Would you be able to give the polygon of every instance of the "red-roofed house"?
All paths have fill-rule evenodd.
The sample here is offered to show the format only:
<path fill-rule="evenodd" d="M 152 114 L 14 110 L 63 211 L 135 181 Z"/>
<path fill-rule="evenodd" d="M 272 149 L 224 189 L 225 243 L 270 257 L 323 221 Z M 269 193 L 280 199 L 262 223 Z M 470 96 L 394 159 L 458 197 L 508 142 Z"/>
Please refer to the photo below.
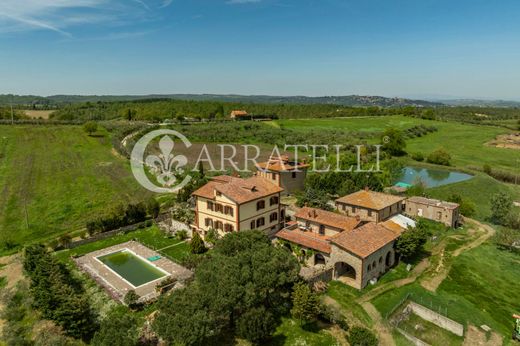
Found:
<path fill-rule="evenodd" d="M 404 209 L 404 197 L 378 192 L 377 192 L 366 189 L 336 199 L 336 206 L 339 211 L 350 216 L 359 216 L 363 221 L 374 222 L 382 222 L 395 215 L 401 213 Z"/>
<path fill-rule="evenodd" d="M 395 242 L 405 228 L 390 220 L 380 223 L 360 221 L 360 217 L 350 217 L 337 212 L 331 212 L 313 208 L 303 207 L 295 215 L 295 219 L 285 228 L 276 233 L 276 237 L 285 242 L 293 251 L 296 244 L 300 250 L 298 252 L 306 259 L 305 264 L 309 267 L 325 272 L 330 272 L 330 278 L 340 280 L 356 288 L 361 289 L 372 279 L 379 277 L 395 264 Z"/>
<path fill-rule="evenodd" d="M 217 176 L 191 194 L 195 197 L 195 223 L 192 228 L 204 237 L 210 229 L 216 230 L 221 236 L 231 232 L 254 229 L 262 230 L 269 234 L 278 231 L 285 217 L 285 211 L 280 202 L 280 196 L 283 189 L 263 178 L 254 176 L 246 179 L 229 176 Z"/>

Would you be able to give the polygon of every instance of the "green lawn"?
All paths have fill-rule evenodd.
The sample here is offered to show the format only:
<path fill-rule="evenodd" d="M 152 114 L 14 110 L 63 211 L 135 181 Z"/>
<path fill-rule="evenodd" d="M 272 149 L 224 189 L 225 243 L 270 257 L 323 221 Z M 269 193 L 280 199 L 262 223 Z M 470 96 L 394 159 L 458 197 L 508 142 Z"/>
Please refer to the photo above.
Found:
<path fill-rule="evenodd" d="M 318 130 L 325 131 L 339 130 L 369 132 L 380 132 L 389 127 L 393 127 L 401 129 L 406 129 L 420 124 L 437 127 L 438 131 L 425 136 L 407 140 L 407 152 L 421 152 L 426 156 L 432 151 L 442 146 L 452 155 L 453 159 L 452 165 L 460 167 L 480 166 L 487 164 L 496 169 L 506 170 L 514 172 L 520 170 L 520 162 L 515 161 L 520 159 L 518 151 L 510 149 L 496 148 L 483 145 L 499 134 L 513 132 L 502 127 L 465 124 L 454 122 L 434 121 L 401 116 L 381 116 L 383 117 L 316 119 L 281 120 L 273 121 L 272 125 L 295 130 L 306 131 L 314 131 Z"/>
<path fill-rule="evenodd" d="M 493 320 L 493 324 L 497 326 L 503 335 L 509 336 L 512 328 L 512 313 L 520 313 L 519 295 L 520 271 L 520 255 L 500 250 L 491 244 L 485 244 L 461 255 L 455 260 L 448 276 L 439 287 L 439 291 L 451 294 L 456 294 L 462 296 L 484 314 L 490 314 Z"/>
<path fill-rule="evenodd" d="M 148 194 L 133 178 L 127 161 L 112 154 L 111 140 L 106 132 L 100 130 L 100 136 L 92 137 L 86 135 L 80 126 L 2 126 L 0 128 L 0 216 L 0 253 L 5 252 L 8 245 L 24 245 L 28 243 L 43 240 L 84 227 L 86 221 L 119 203 L 143 200 Z"/>
<path fill-rule="evenodd" d="M 296 320 L 289 318 L 283 318 L 281 323 L 274 334 L 272 340 L 265 345 L 279 346 L 277 345 L 292 346 L 308 345 L 319 346 L 327 346 L 336 345 L 337 343 L 336 339 L 329 333 L 325 330 L 314 325 L 302 327 Z"/>
<path fill-rule="evenodd" d="M 362 291 L 356 289 L 346 285 L 338 281 L 332 281 L 328 283 L 328 288 L 326 294 L 339 303 L 344 310 L 352 313 L 356 319 L 357 319 L 367 326 L 372 326 L 372 321 L 369 315 L 365 311 L 362 306 L 358 304 L 355 300 L 357 298 L 361 295 Z"/>
<path fill-rule="evenodd" d="M 341 130 L 350 131 L 373 132 L 380 132 L 389 127 L 394 127 L 404 129 L 412 127 L 421 124 L 429 125 L 433 122 L 425 120 L 401 116 L 378 116 L 374 117 L 343 118 L 321 119 L 304 119 L 282 120 L 277 120 L 272 122 L 273 125 L 278 127 L 304 131 L 327 130 Z"/>
<path fill-rule="evenodd" d="M 456 335 L 432 323 L 427 321 L 412 313 L 408 319 L 399 324 L 399 327 L 408 333 L 431 345 L 435 345 L 458 346 L 462 344 L 463 338 Z M 417 328 L 418 325 L 421 328 Z"/>
<path fill-rule="evenodd" d="M 174 259 L 181 260 L 189 251 L 188 243 L 178 244 L 181 242 L 175 238 L 167 237 L 156 225 L 145 229 L 139 230 L 125 234 L 118 235 L 87 244 L 68 250 L 59 251 L 56 254 L 60 259 L 65 260 L 71 256 L 79 256 L 108 247 L 129 241 L 135 239 L 152 249 L 158 249 L 177 244 L 177 246 L 164 250 L 166 254 Z M 175 249 L 176 255 L 173 256 L 166 252 L 171 249 Z"/>
<path fill-rule="evenodd" d="M 520 200 L 520 186 L 516 186 L 508 184 L 502 183 L 482 173 L 477 173 L 473 179 L 458 183 L 446 185 L 430 189 L 428 189 L 428 194 L 432 197 L 446 200 L 451 194 L 455 193 L 460 195 L 464 198 L 471 200 L 475 204 L 476 210 L 475 218 L 482 220 L 486 220 L 490 215 L 491 199 L 493 195 L 499 192 L 504 192 L 513 196 L 516 200 Z"/>
<path fill-rule="evenodd" d="M 440 310 L 451 318 L 463 324 L 471 324 L 478 326 L 485 324 L 489 326 L 500 334 L 506 337 L 510 336 L 512 325 L 511 315 L 518 312 L 520 308 L 518 304 L 518 284 L 520 280 L 520 256 L 496 249 L 492 244 L 487 243 L 479 247 L 466 252 L 455 258 L 448 276 L 439 287 L 436 293 L 429 292 L 417 283 L 410 284 L 387 292 L 371 301 L 384 318 L 408 295 L 412 295 L 408 298 L 436 311 Z"/>

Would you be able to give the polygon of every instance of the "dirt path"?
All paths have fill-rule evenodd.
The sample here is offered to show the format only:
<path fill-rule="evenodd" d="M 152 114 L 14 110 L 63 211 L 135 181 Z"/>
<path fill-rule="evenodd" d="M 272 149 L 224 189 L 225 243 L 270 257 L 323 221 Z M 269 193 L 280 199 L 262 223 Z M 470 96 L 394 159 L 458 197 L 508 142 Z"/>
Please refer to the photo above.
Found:
<path fill-rule="evenodd" d="M 382 345 L 393 345 L 395 344 L 390 330 L 377 310 L 370 301 L 376 297 L 392 289 L 404 286 L 414 282 L 426 271 L 431 268 L 432 264 L 427 257 L 413 268 L 410 276 L 406 278 L 387 283 L 376 288 L 356 300 L 374 321 L 374 328 L 378 334 Z M 432 255 L 440 255 L 440 260 L 435 269 L 436 274 L 432 277 L 422 281 L 421 285 L 426 288 L 433 291 L 440 285 L 449 272 L 449 266 L 444 266 L 446 241 L 442 241 L 432 249 Z M 457 249 L 450 256 L 457 257 L 462 253 L 471 249 L 478 247 L 495 234 L 495 230 L 489 226 L 472 219 L 467 219 L 467 221 L 475 225 L 482 234 L 475 239 Z M 492 333 L 491 339 L 481 344 L 479 340 L 487 340 L 481 338 L 481 335 L 473 334 L 465 345 L 481 345 L 488 346 L 501 344 L 501 338 L 496 333 Z M 480 331 L 475 328 L 478 333 Z M 499 339 L 500 343 L 496 343 Z M 473 341 L 477 342 L 472 344 Z"/>
<path fill-rule="evenodd" d="M 469 325 L 462 346 L 497 346 L 502 345 L 502 337 L 495 332 L 491 332 L 489 339 L 487 337 L 486 333 L 482 330 L 474 326 Z"/>
<path fill-rule="evenodd" d="M 360 304 L 364 309 L 370 316 L 374 323 L 374 328 L 378 335 L 380 344 L 382 346 L 394 346 L 395 344 L 391 332 L 388 328 L 380 314 L 374 306 L 369 302 L 364 302 Z"/>
<path fill-rule="evenodd" d="M 0 258 L 0 264 L 6 265 L 0 268 L 0 277 L 5 277 L 7 281 L 7 285 L 4 289 L 8 289 L 14 287 L 19 281 L 23 279 L 22 268 L 21 256 L 17 254 L 17 255 L 8 256 Z M 0 319 L 0 335 L 1 335 L 4 323 L 4 320 Z M 2 311 L 4 307 L 0 301 L 0 311 Z"/>
<path fill-rule="evenodd" d="M 464 252 L 472 249 L 481 245 L 496 233 L 495 229 L 487 225 L 472 219 L 466 219 L 478 228 L 477 232 L 482 233 L 477 238 L 462 246 L 453 251 L 450 255 L 453 258 L 457 257 Z M 430 291 L 435 292 L 437 289 L 447 276 L 451 268 L 451 260 L 449 264 L 445 265 L 445 253 L 443 248 L 440 254 L 440 259 L 436 268 L 433 276 L 425 278 L 420 282 L 421 286 Z"/>

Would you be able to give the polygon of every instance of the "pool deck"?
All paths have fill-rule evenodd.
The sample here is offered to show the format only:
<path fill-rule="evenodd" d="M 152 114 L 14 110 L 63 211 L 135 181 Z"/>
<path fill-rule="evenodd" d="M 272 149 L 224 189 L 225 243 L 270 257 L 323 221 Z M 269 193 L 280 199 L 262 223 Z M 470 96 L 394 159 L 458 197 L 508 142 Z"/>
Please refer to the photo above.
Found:
<path fill-rule="evenodd" d="M 181 266 L 166 258 L 162 257 L 158 260 L 151 262 L 146 259 L 155 256 L 161 256 L 160 254 L 135 241 L 130 241 L 89 253 L 83 256 L 73 259 L 79 268 L 88 274 L 116 300 L 123 301 L 124 297 L 129 290 L 133 290 L 141 297 L 139 301 L 147 301 L 159 296 L 155 289 L 156 285 L 169 277 L 175 277 L 178 281 L 174 289 L 180 288 L 184 286 L 183 282 L 194 274 L 191 271 Z M 100 261 L 98 257 L 119 251 L 125 249 L 130 250 L 137 255 L 143 258 L 150 265 L 156 267 L 170 274 L 159 279 L 149 282 L 137 287 L 136 288 Z"/>

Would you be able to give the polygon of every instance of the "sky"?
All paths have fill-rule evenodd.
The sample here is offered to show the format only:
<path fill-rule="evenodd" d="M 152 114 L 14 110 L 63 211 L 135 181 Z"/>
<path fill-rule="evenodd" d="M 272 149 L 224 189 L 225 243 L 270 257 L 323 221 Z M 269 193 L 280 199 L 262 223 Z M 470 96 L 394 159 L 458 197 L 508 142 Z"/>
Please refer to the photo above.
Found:
<path fill-rule="evenodd" d="M 145 94 L 190 93 L 289 95 L 373 95 L 430 98 L 458 97 L 520 100 L 520 1 L 516 0 L 168 0 L 0 0 L 0 93 L 47 95 L 60 94 Z"/>

